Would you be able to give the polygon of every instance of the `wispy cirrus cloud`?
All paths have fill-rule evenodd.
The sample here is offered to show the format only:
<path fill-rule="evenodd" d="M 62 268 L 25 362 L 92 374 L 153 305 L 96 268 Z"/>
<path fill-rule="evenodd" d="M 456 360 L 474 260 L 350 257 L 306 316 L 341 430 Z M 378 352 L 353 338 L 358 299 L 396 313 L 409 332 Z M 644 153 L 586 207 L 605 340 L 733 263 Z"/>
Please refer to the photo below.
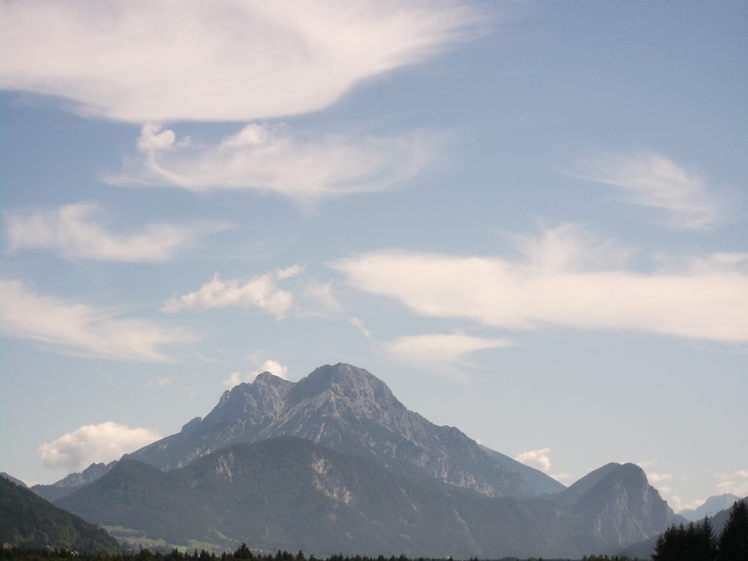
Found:
<path fill-rule="evenodd" d="M 488 17 L 473 5 L 439 0 L 392 0 L 304 1 L 216 0 L 207 5 L 199 0 L 132 2 L 126 0 L 62 3 L 51 0 L 30 0 L 4 3 L 0 15 L 0 52 L 15 53 L 0 66 L 0 88 L 57 96 L 72 101 L 82 114 L 132 122 L 189 120 L 212 121 L 246 121 L 316 111 L 331 104 L 360 80 L 420 61 L 439 50 L 476 33 Z"/>
<path fill-rule="evenodd" d="M 374 251 L 332 263 L 332 267 L 345 275 L 348 283 L 359 290 L 396 299 L 420 315 L 447 318 L 468 318 L 484 324 L 515 330 L 535 330 L 549 324 L 581 329 L 622 329 L 733 343 L 748 343 L 748 253 L 716 254 L 701 258 L 683 259 L 646 274 L 626 267 L 626 251 L 618 250 L 609 242 L 596 243 L 584 236 L 578 227 L 567 225 L 545 231 L 541 237 L 518 237 L 519 256 L 512 258 L 489 256 L 463 256 L 390 250 Z"/>
<path fill-rule="evenodd" d="M 650 152 L 643 152 L 635 155 L 607 154 L 593 158 L 584 158 L 577 161 L 578 170 L 582 177 L 589 180 L 621 188 L 623 200 L 630 203 L 657 209 L 665 213 L 667 226 L 679 229 L 708 229 L 718 224 L 726 218 L 729 207 L 729 200 L 710 186 L 704 176 L 697 171 L 686 169 L 661 154 Z"/>
<path fill-rule="evenodd" d="M 514 346 L 514 342 L 503 339 L 489 339 L 471 336 L 459 333 L 452 334 L 427 334 L 412 336 L 406 336 L 381 344 L 384 351 L 391 356 L 400 361 L 416 368 L 429 372 L 447 372 L 456 373 L 456 367 L 470 365 L 465 358 L 467 354 L 480 350 Z"/>
<path fill-rule="evenodd" d="M 102 462 L 107 463 L 119 459 L 122 455 L 136 450 L 161 438 L 160 434 L 154 429 L 136 427 L 132 428 L 128 426 L 112 422 L 107 422 L 99 424 L 83 426 L 52 441 L 43 444 L 38 448 L 44 465 L 49 468 L 66 468 L 68 472 L 79 471 L 87 467 L 92 463 Z"/>
<path fill-rule="evenodd" d="M 8 250 L 37 249 L 56 251 L 66 258 L 107 261 L 139 262 L 144 261 L 159 262 L 168 260 L 177 252 L 199 236 L 228 228 L 227 224 L 207 224 L 181 225 L 166 223 L 149 224 L 141 232 L 127 233 L 116 233 L 106 226 L 105 208 L 95 202 L 81 202 L 75 204 L 65 205 L 53 210 L 24 209 L 5 211 L 6 238 Z"/>
<path fill-rule="evenodd" d="M 356 317 L 349 317 L 349 321 L 363 336 L 367 338 L 372 338 L 372 333 L 366 326 L 362 320 Z"/>
<path fill-rule="evenodd" d="M 244 308 L 256 308 L 279 319 L 285 318 L 293 303 L 293 297 L 292 293 L 279 287 L 279 283 L 285 279 L 298 275 L 303 271 L 303 267 L 295 265 L 289 267 L 254 276 L 246 280 L 235 279 L 227 280 L 221 280 L 216 273 L 213 279 L 202 285 L 199 290 L 179 297 L 175 297 L 169 300 L 162 306 L 161 311 L 168 313 L 175 313 L 184 310 L 192 310 L 203 311 L 215 308 L 237 307 Z"/>
<path fill-rule="evenodd" d="M 305 138 L 292 134 L 289 128 L 281 125 L 251 124 L 214 146 L 197 146 L 189 138 L 178 141 L 173 131 L 165 130 L 154 124 L 145 124 L 137 142 L 140 158 L 126 160 L 124 172 L 104 176 L 104 181 L 118 185 L 153 185 L 179 187 L 198 192 L 214 190 L 243 190 L 258 193 L 274 193 L 302 202 L 360 192 L 381 191 L 415 175 L 423 168 L 437 142 L 436 136 L 422 132 L 408 133 L 386 137 L 350 137 L 329 135 L 322 138 Z"/>
<path fill-rule="evenodd" d="M 18 280 L 0 280 L 0 329 L 11 337 L 30 339 L 43 343 L 50 350 L 64 354 L 119 361 L 160 362 L 174 362 L 174 358 L 164 352 L 163 348 L 188 344 L 197 341 L 198 336 L 184 329 L 171 327 L 143 319 L 122 318 L 115 309 L 96 308 L 80 303 L 38 294 L 29 289 Z"/>

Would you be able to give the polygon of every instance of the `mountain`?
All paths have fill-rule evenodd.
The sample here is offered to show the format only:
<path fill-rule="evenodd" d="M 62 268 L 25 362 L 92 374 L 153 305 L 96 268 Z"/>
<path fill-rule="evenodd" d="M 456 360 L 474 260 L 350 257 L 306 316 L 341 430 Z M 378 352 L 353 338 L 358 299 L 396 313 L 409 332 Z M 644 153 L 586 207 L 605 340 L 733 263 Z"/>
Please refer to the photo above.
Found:
<path fill-rule="evenodd" d="M 510 471 L 521 476 L 524 480 L 536 494 L 552 494 L 560 492 L 566 489 L 566 486 L 542 472 L 519 462 L 501 453 L 480 445 L 480 448 L 484 451 L 491 457 Z"/>
<path fill-rule="evenodd" d="M 658 534 L 679 519 L 655 489 L 649 485 L 645 473 L 637 465 L 610 463 L 590 473 L 560 493 L 548 497 L 556 503 L 570 507 L 575 516 L 574 533 L 580 548 L 601 553 L 614 553 L 628 545 Z"/>
<path fill-rule="evenodd" d="M 732 494 L 722 494 L 724 495 L 710 497 L 699 507 L 695 509 L 683 509 L 677 513 L 689 521 L 697 521 L 702 519 L 707 516 L 711 517 L 718 512 L 722 510 L 728 509 L 737 501 L 741 498 Z"/>
<path fill-rule="evenodd" d="M 5 472 L 0 472 L 0 478 L 3 478 L 15 484 L 24 488 L 28 488 L 25 482 L 10 475 Z"/>
<path fill-rule="evenodd" d="M 81 473 L 74 473 L 67 476 L 58 482 L 48 485 L 34 485 L 31 489 L 34 493 L 51 502 L 63 497 L 71 494 L 81 487 L 98 479 L 110 470 L 117 463 L 115 461 L 108 464 L 100 463 L 93 463 Z"/>
<path fill-rule="evenodd" d="M 256 442 L 279 435 L 295 435 L 337 451 L 367 458 L 402 475 L 418 479 L 425 476 L 488 497 L 509 496 L 526 497 L 535 495 L 533 488 L 516 472 L 508 469 L 457 428 L 435 425 L 399 402 L 383 382 L 365 370 L 346 364 L 320 367 L 295 384 L 266 372 L 258 375 L 252 384 L 240 384 L 223 394 L 218 404 L 204 419 L 196 418 L 185 425 L 179 433 L 165 438 L 126 456 L 168 470 L 185 466 L 195 459 L 228 445 L 243 442 Z"/>
<path fill-rule="evenodd" d="M 98 552 L 114 554 L 119 552 L 119 547 L 115 539 L 99 528 L 70 513 L 54 506 L 36 495 L 27 488 L 15 484 L 4 477 L 0 477 L 0 543 L 26 548 L 64 548 L 77 551 Z"/>
<path fill-rule="evenodd" d="M 538 557 L 580 557 L 585 554 L 615 551 L 623 540 L 637 541 L 666 529 L 656 507 L 638 525 L 628 524 L 628 514 L 648 514 L 641 504 L 641 482 L 647 478 L 636 465 L 617 466 L 569 504 L 544 497 L 483 497 L 467 489 L 446 486 L 434 478 L 415 479 L 385 468 L 374 458 L 337 452 L 304 439 L 282 436 L 251 443 L 233 444 L 197 459 L 183 467 L 164 472 L 133 459 L 123 459 L 105 476 L 55 503 L 101 525 L 122 527 L 132 535 L 182 546 L 193 540 L 213 544 L 217 548 L 234 547 L 244 540 L 252 549 L 303 551 L 317 555 L 331 554 L 396 555 L 403 553 L 411 557 L 465 558 Z M 616 517 L 615 507 L 625 513 Z M 611 520 L 618 525 L 610 530 Z"/>

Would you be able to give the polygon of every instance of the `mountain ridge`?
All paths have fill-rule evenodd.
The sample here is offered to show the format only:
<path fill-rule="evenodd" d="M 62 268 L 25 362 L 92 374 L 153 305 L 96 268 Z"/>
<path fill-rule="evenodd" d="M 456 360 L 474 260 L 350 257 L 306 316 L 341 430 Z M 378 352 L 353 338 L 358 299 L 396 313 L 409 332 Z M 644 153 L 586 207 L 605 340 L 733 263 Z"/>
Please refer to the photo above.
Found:
<path fill-rule="evenodd" d="M 284 435 L 252 443 L 236 443 L 197 459 L 186 466 L 165 472 L 136 460 L 124 459 L 100 479 L 55 503 L 99 524 L 122 526 L 148 533 L 148 537 L 182 545 L 188 539 L 213 542 L 222 547 L 234 547 L 242 540 L 253 548 L 298 550 L 317 555 L 330 553 L 443 557 L 577 557 L 592 553 L 609 553 L 649 536 L 649 523 L 621 525 L 616 531 L 596 535 L 593 520 L 610 526 L 610 506 L 623 504 L 625 511 L 635 510 L 628 499 L 644 492 L 660 496 L 647 484 L 644 472 L 628 478 L 603 478 L 571 504 L 564 505 L 547 497 L 482 497 L 466 489 L 448 487 L 433 479 L 415 480 L 388 469 L 363 456 L 342 453 L 298 437 Z M 619 466 L 610 473 L 630 471 L 627 466 Z M 189 520 L 197 514 L 201 515 L 194 525 Z"/>
<path fill-rule="evenodd" d="M 266 372 L 258 375 L 252 384 L 242 383 L 224 393 L 215 408 L 203 419 L 192 419 L 181 431 L 124 456 L 146 462 L 166 470 L 182 467 L 195 459 L 233 443 L 252 442 L 284 434 L 298 436 L 338 451 L 370 458 L 391 469 L 412 477 L 428 476 L 454 486 L 467 489 L 484 496 L 532 496 L 536 493 L 521 477 L 492 458 L 476 442 L 454 427 L 438 426 L 406 408 L 383 382 L 367 371 L 350 365 L 340 363 L 320 367 L 298 382 L 290 382 Z"/>

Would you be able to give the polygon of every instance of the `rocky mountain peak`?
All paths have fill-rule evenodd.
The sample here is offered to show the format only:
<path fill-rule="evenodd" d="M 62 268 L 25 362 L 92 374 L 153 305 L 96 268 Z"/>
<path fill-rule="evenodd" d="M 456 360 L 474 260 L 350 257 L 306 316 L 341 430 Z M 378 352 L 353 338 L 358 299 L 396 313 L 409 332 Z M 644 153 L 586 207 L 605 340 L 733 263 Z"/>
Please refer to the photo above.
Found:
<path fill-rule="evenodd" d="M 358 412 L 365 416 L 370 417 L 383 409 L 395 408 L 398 412 L 406 410 L 404 406 L 396 399 L 386 384 L 367 371 L 348 364 L 339 363 L 333 366 L 327 365 L 318 368 L 300 381 L 289 393 L 289 403 L 294 404 L 309 400 L 315 400 L 319 402 L 326 400 L 343 400 L 347 409 Z"/>
<path fill-rule="evenodd" d="M 260 418 L 279 413 L 284 407 L 286 395 L 295 383 L 266 372 L 257 375 L 252 383 L 242 383 L 223 393 L 218 405 L 204 418 L 203 427 L 245 420 L 252 422 Z"/>
<path fill-rule="evenodd" d="M 594 543 L 601 547 L 605 543 L 612 547 L 606 551 L 600 548 L 600 552 L 611 553 L 627 544 L 643 540 L 658 534 L 662 528 L 675 521 L 675 515 L 655 489 L 649 485 L 646 475 L 640 467 L 630 463 L 622 464 L 610 463 L 588 474 L 566 490 L 550 497 L 558 503 L 571 505 L 578 516 L 578 532 L 587 534 Z"/>
<path fill-rule="evenodd" d="M 384 382 L 365 370 L 348 364 L 321 366 L 295 384 L 266 372 L 258 375 L 252 384 L 240 384 L 224 394 L 216 407 L 203 420 L 189 423 L 189 430 L 165 438 L 131 454 L 131 458 L 144 461 L 165 470 L 177 468 L 230 444 L 245 442 L 256 442 L 281 435 L 294 435 L 344 453 L 376 459 L 380 464 L 410 476 L 431 478 L 490 497 L 507 495 L 526 496 L 534 494 L 521 476 L 508 470 L 478 447 L 477 443 L 456 428 L 436 426 L 398 401 Z"/>

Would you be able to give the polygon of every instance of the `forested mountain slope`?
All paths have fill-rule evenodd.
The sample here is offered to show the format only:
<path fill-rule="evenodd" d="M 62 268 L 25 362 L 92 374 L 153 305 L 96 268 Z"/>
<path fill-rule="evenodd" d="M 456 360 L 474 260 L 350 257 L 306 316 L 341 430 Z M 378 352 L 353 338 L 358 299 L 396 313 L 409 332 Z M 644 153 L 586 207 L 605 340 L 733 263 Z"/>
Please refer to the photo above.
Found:
<path fill-rule="evenodd" d="M 17 547 L 32 548 L 64 548 L 80 551 L 115 553 L 119 551 L 119 547 L 115 539 L 101 529 L 68 512 L 56 507 L 33 493 L 28 489 L 20 486 L 0 476 L 0 543 L 7 543 Z"/>

